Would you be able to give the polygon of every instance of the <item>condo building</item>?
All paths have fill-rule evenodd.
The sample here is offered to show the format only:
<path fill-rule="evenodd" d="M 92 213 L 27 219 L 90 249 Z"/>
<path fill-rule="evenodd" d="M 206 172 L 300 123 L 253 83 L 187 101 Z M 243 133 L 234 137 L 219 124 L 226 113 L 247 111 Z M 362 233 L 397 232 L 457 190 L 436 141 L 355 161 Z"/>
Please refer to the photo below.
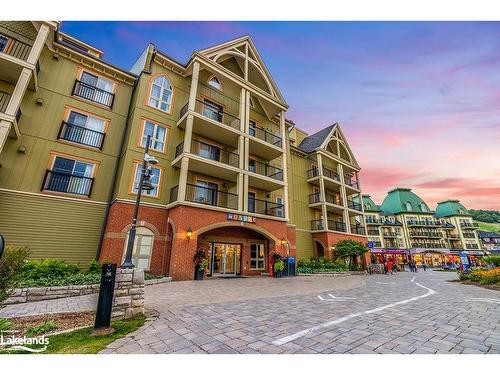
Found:
<path fill-rule="evenodd" d="M 465 207 L 457 200 L 449 200 L 438 203 L 435 211 L 431 210 L 427 204 L 410 189 L 404 188 L 395 188 L 389 192 L 380 206 L 376 204 L 369 195 L 363 195 L 363 201 L 369 246 L 372 254 L 377 255 L 380 261 L 388 255 L 397 259 L 399 263 L 406 263 L 410 257 L 418 264 L 437 265 L 459 261 L 458 255 L 462 252 L 466 253 L 473 259 L 484 254 L 477 232 L 478 227 Z"/>
<path fill-rule="evenodd" d="M 0 26 L 0 230 L 8 244 L 29 246 L 33 258 L 56 258 L 83 265 L 92 260 L 122 262 L 130 228 L 147 136 L 152 136 L 148 152 L 159 161 L 151 168 L 153 189 L 143 192 L 133 253 L 134 265 L 156 275 L 169 275 L 175 280 L 193 279 L 194 272 L 193 257 L 197 250 L 204 250 L 209 258 L 207 276 L 259 275 L 268 273 L 272 253 L 304 259 L 335 255 L 335 244 L 342 239 L 353 239 L 367 243 L 358 164 L 339 125 L 335 123 L 310 136 L 286 118 L 287 104 L 250 37 L 246 36 L 193 52 L 186 63 L 178 62 L 151 44 L 146 47 L 130 70 L 121 69 L 103 60 L 103 52 L 61 31 L 58 22 L 2 22 Z"/>

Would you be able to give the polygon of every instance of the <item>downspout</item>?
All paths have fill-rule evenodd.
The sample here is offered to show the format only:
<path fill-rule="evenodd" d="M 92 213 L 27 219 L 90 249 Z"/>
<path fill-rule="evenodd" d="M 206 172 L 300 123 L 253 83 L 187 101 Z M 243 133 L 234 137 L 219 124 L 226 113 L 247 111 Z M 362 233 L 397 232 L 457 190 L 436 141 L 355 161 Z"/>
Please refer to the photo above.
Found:
<path fill-rule="evenodd" d="M 112 183 L 112 187 L 110 190 L 108 197 L 108 201 L 106 206 L 104 218 L 99 239 L 99 243 L 96 252 L 95 260 L 98 261 L 100 256 L 102 246 L 104 239 L 105 230 L 107 225 L 109 213 L 111 206 L 116 185 L 117 177 L 120 165 L 121 157 L 123 156 L 125 144 L 125 140 L 127 135 L 127 128 L 129 128 L 129 124 L 130 120 L 132 105 L 136 88 L 139 81 L 143 73 L 151 74 L 152 63 L 153 63 L 156 50 L 153 45 L 153 50 L 149 64 L 148 70 L 143 70 L 139 75 L 134 83 L 127 113 L 126 126 L 122 136 L 119 156 L 115 167 L 113 172 Z"/>

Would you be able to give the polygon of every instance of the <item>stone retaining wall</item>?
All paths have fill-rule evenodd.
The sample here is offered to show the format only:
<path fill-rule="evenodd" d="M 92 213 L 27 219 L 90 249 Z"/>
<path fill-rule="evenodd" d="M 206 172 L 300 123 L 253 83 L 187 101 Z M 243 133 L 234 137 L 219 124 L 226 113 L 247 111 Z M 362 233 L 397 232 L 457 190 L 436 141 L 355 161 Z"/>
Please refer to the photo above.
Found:
<path fill-rule="evenodd" d="M 54 299 L 80 296 L 97 293 L 99 293 L 100 284 L 94 284 L 92 285 L 83 285 L 61 286 L 41 287 L 19 288 L 13 290 L 10 295 L 2 304 L 6 305 Z M 172 281 L 170 277 L 164 277 L 166 278 L 146 280 L 144 283 L 146 286 L 153 285 Z"/>
<path fill-rule="evenodd" d="M 133 268 L 126 269 L 118 268 L 116 273 L 113 308 L 112 310 L 111 319 L 126 319 L 138 314 L 144 314 L 144 291 L 145 284 L 144 275 L 144 271 Z"/>

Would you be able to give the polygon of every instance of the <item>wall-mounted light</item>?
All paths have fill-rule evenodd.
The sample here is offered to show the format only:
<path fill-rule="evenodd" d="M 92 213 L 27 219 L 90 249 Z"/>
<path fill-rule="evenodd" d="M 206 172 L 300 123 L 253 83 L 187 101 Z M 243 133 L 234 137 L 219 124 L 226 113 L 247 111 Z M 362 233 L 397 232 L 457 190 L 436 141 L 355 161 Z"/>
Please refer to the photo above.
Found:
<path fill-rule="evenodd" d="M 186 237 L 189 241 L 191 239 L 192 233 L 192 229 L 189 227 L 186 232 Z"/>
<path fill-rule="evenodd" d="M 285 238 L 282 238 L 281 241 L 281 245 L 284 246 L 286 245 L 286 241 Z"/>

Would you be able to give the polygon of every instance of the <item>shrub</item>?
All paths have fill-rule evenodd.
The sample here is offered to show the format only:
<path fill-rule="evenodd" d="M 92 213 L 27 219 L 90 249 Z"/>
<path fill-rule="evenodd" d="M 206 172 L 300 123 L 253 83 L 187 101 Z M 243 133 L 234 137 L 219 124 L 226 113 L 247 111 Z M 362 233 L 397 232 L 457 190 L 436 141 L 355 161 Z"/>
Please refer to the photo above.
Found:
<path fill-rule="evenodd" d="M 485 284 L 489 284 L 500 283 L 500 267 L 497 267 L 497 268 L 489 270 L 477 270 L 473 271 L 470 275 L 470 280 L 478 282 L 483 285 Z"/>
<path fill-rule="evenodd" d="M 92 260 L 89 264 L 87 271 L 87 273 L 98 274 L 100 274 L 101 273 L 102 265 L 97 262 L 96 260 Z"/>
<path fill-rule="evenodd" d="M 273 267 L 275 272 L 282 272 L 284 269 L 285 265 L 282 259 L 279 260 L 275 261 Z"/>
<path fill-rule="evenodd" d="M 496 267 L 500 267 L 500 256 L 498 255 L 494 255 L 496 256 L 487 256 L 483 258 L 484 262 L 491 264 L 492 264 Z"/>
<path fill-rule="evenodd" d="M 348 270 L 348 266 L 343 261 L 339 260 L 334 260 L 326 258 L 321 258 L 317 259 L 312 259 L 309 261 L 303 260 L 299 260 L 297 264 L 297 273 L 309 273 L 332 272 L 342 272 Z"/>
<path fill-rule="evenodd" d="M 27 279 L 37 279 L 49 277 L 63 277 L 80 272 L 80 268 L 76 265 L 66 263 L 65 261 L 54 259 L 44 259 L 42 260 L 31 260 L 25 263 L 18 274 L 18 278 Z"/>
<path fill-rule="evenodd" d="M 29 251 L 27 247 L 19 247 L 7 246 L 2 257 L 0 260 L 0 302 L 4 301 L 8 297 L 10 289 L 13 287 L 13 282 L 17 272 L 22 268 L 27 259 L 29 255 Z"/>
<path fill-rule="evenodd" d="M 57 328 L 58 328 L 58 326 L 56 322 L 52 320 L 50 320 L 42 323 L 36 326 L 31 327 L 27 329 L 26 334 L 28 336 L 34 336 L 41 335 L 48 332 L 52 331 Z"/>
<path fill-rule="evenodd" d="M 82 273 L 80 272 L 69 275 L 63 276 L 50 276 L 32 279 L 30 278 L 16 278 L 13 283 L 13 287 L 18 288 L 33 287 L 54 286 L 77 285 L 83 285 L 100 284 L 100 274 L 92 273 Z"/>

